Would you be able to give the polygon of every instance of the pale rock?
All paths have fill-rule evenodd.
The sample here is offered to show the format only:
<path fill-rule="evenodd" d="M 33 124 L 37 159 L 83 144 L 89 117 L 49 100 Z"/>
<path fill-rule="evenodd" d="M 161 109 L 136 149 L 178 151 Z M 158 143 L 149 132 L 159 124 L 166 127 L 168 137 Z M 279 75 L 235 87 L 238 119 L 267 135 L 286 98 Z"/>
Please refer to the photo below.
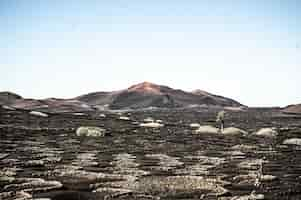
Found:
<path fill-rule="evenodd" d="M 245 131 L 241 129 L 234 127 L 227 127 L 229 128 L 225 128 L 222 130 L 222 134 L 227 135 L 245 135 L 249 134 Z"/>
<path fill-rule="evenodd" d="M 119 119 L 122 120 L 129 121 L 131 119 L 128 117 L 124 116 L 120 116 Z"/>
<path fill-rule="evenodd" d="M 291 139 L 287 139 L 283 141 L 283 144 L 288 145 L 296 145 L 300 146 L 301 144 L 301 138 L 289 138 Z"/>
<path fill-rule="evenodd" d="M 278 134 L 276 130 L 274 129 L 276 128 L 261 128 L 261 129 L 254 133 L 254 135 L 259 136 L 265 137 L 269 137 L 272 138 L 277 136 Z"/>
<path fill-rule="evenodd" d="M 48 117 L 48 114 L 42 112 L 36 111 L 31 111 L 28 113 L 35 116 L 44 117 Z"/>
<path fill-rule="evenodd" d="M 102 128 L 98 127 L 88 126 L 83 126 L 78 128 L 77 127 L 76 134 L 77 136 L 81 136 L 94 137 L 101 137 L 105 136 L 106 132 L 106 130 Z"/>
<path fill-rule="evenodd" d="M 203 133 L 218 134 L 220 132 L 218 128 L 211 126 L 208 125 L 204 126 L 200 126 L 196 131 L 195 129 L 195 133 Z"/>
<path fill-rule="evenodd" d="M 192 128 L 199 128 L 200 126 L 200 124 L 198 123 L 191 123 L 189 126 Z"/>
<path fill-rule="evenodd" d="M 150 122 L 148 123 L 154 122 L 154 119 L 150 117 L 147 118 L 142 121 L 146 122 Z"/>
<path fill-rule="evenodd" d="M 140 126 L 143 127 L 155 128 L 159 128 L 164 126 L 164 124 L 162 124 L 154 122 L 151 122 L 147 123 L 141 123 Z"/>
<path fill-rule="evenodd" d="M 99 117 L 104 118 L 107 116 L 104 114 L 100 114 Z"/>

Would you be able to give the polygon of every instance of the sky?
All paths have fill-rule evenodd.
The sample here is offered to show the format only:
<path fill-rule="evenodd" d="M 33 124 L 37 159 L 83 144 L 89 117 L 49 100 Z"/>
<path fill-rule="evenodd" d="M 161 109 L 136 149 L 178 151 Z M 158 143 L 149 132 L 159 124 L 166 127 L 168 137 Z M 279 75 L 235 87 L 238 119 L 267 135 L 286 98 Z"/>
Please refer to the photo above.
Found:
<path fill-rule="evenodd" d="M 26 98 L 43 98 L 54 97 L 69 98 L 96 91 L 110 91 L 124 89 L 131 85 L 146 81 L 188 91 L 200 89 L 216 94 L 232 98 L 248 106 L 284 106 L 301 102 L 301 91 L 298 87 L 301 83 L 301 1 L 295 0 L 128 0 L 0 0 L 0 91 L 9 91 L 14 92 Z"/>

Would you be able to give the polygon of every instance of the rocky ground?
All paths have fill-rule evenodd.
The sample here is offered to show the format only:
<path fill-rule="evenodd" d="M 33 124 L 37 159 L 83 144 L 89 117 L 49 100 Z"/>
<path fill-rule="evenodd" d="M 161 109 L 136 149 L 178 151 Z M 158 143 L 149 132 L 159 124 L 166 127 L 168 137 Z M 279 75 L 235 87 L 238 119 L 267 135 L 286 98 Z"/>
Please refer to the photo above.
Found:
<path fill-rule="evenodd" d="M 237 127 L 247 132 L 247 134 L 229 134 L 198 132 L 199 126 L 208 125 L 215 126 L 216 111 L 201 109 L 156 110 L 107 113 L 69 114 L 58 114 L 40 115 L 26 111 L 5 109 L 0 108 L 0 199 L 51 199 L 56 200 L 69 199 L 209 199 L 230 200 L 265 199 L 301 199 L 301 158 L 300 154 L 301 146 L 301 116 L 283 115 L 275 109 L 250 109 L 246 111 L 228 111 L 226 121 L 226 127 Z M 104 130 L 106 136 L 77 136 L 76 131 L 79 126 L 96 126 Z M 268 128 L 263 131 L 256 132 L 262 128 Z"/>

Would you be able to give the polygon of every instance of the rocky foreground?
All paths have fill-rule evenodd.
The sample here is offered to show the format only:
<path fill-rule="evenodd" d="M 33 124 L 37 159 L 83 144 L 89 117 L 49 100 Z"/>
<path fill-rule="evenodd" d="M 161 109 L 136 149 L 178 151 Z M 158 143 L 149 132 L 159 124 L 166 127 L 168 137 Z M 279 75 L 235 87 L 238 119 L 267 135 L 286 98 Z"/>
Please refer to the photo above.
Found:
<path fill-rule="evenodd" d="M 301 158 L 300 154 L 301 146 L 301 117 L 293 115 L 284 115 L 276 110 L 268 109 L 250 109 L 246 111 L 228 111 L 226 122 L 227 131 L 221 132 L 215 132 L 215 112 L 208 110 L 174 110 L 138 111 L 114 113 L 100 113 L 50 114 L 0 108 L 0 199 L 51 199 L 55 200 L 66 199 L 202 199 L 236 200 L 275 199 L 301 199 Z"/>

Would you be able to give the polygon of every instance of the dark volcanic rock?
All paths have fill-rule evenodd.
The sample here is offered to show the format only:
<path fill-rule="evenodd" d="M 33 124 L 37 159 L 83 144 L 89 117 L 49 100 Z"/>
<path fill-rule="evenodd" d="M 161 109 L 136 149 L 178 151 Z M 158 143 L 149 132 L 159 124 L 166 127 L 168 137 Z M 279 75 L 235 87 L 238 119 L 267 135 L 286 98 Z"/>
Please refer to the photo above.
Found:
<path fill-rule="evenodd" d="M 300 199 L 301 187 L 301 169 L 300 146 L 291 144 L 300 144 L 301 118 L 290 115 L 279 115 L 280 111 L 268 109 L 249 109 L 243 112 L 229 111 L 227 120 L 226 127 L 239 127 L 249 133 L 253 133 L 261 128 L 276 127 L 279 134 L 274 138 L 261 137 L 250 134 L 228 135 L 219 133 L 213 134 L 206 132 L 199 134 L 194 134 L 196 128 L 206 126 L 215 127 L 216 110 L 200 108 L 188 109 L 168 109 L 128 111 L 117 114 L 113 112 L 105 112 L 105 118 L 100 113 L 86 114 L 82 116 L 70 114 L 49 114 L 49 118 L 30 115 L 28 111 L 20 110 L 9 110 L 0 108 L 0 199 L 25 199 L 45 198 L 54 199 L 163 199 L 209 199 L 229 200 L 240 199 L 271 199 L 275 200 L 290 199 Z M 81 126 L 100 127 L 111 133 L 111 137 L 78 137 L 75 133 L 76 129 Z M 161 123 L 165 125 L 158 128 L 141 127 L 140 123 Z M 191 123 L 199 123 L 194 128 L 190 128 Z"/>

